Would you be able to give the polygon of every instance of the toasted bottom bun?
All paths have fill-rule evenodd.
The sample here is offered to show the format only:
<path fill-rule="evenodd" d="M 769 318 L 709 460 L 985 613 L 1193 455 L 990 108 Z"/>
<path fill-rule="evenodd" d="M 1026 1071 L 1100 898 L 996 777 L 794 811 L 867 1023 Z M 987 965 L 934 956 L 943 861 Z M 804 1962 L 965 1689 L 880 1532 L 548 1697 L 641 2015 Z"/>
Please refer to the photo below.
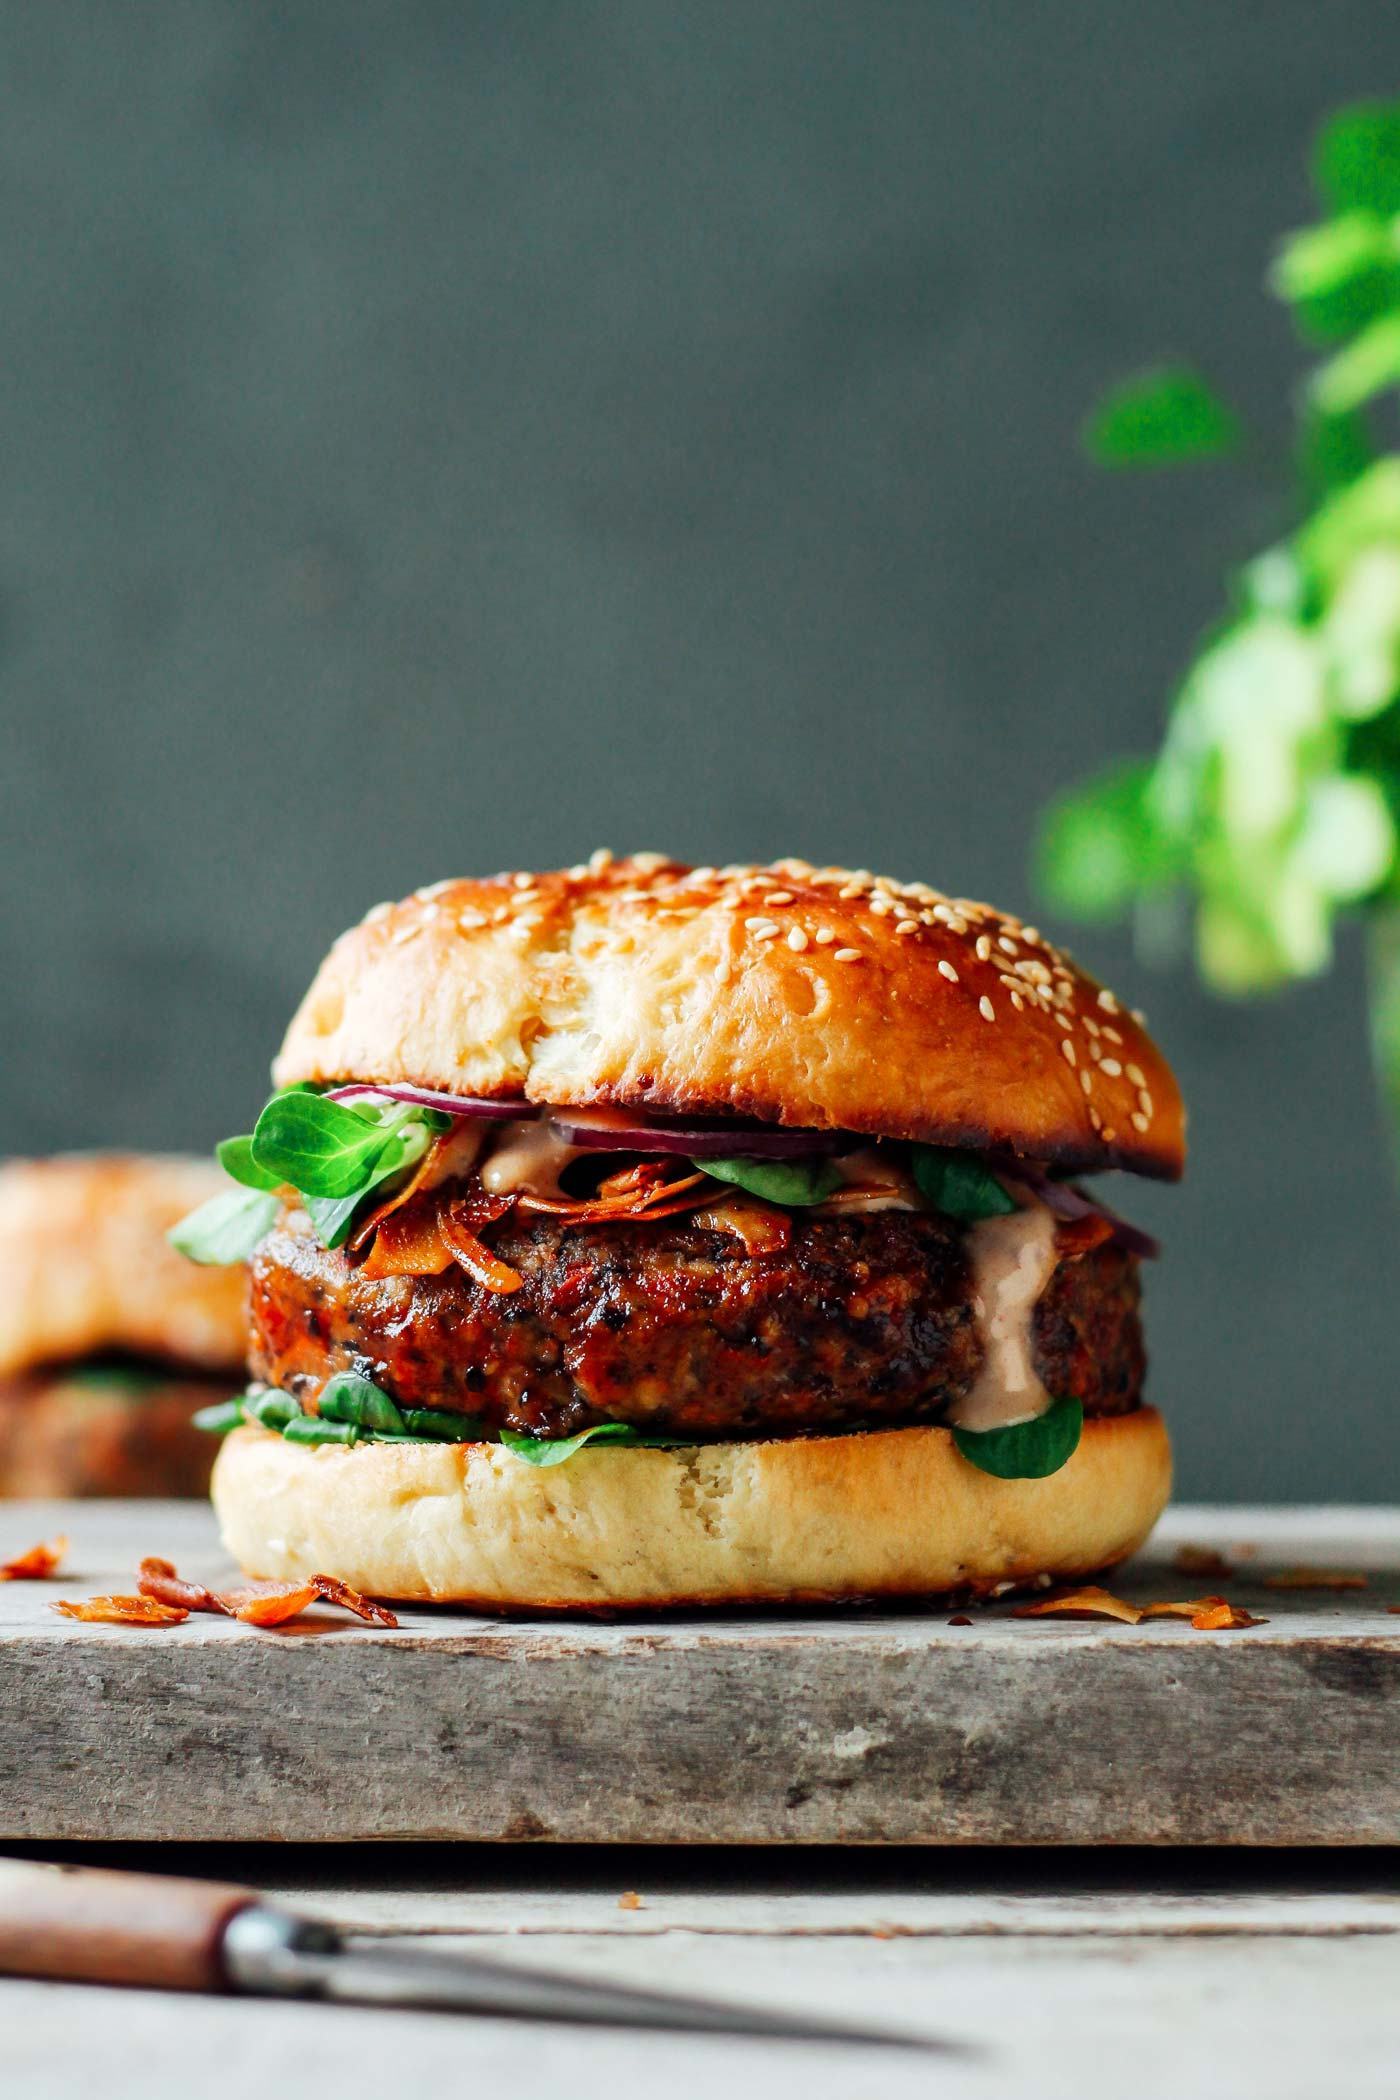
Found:
<path fill-rule="evenodd" d="M 227 1394 L 228 1389 L 196 1380 L 144 1380 L 128 1385 L 74 1373 L 0 1380 L 0 1497 L 197 1497 L 206 1494 L 215 1439 L 192 1426 L 194 1412 Z"/>
<path fill-rule="evenodd" d="M 1005 1481 L 982 1472 L 962 1457 L 945 1428 L 911 1428 L 804 1440 L 708 1444 L 677 1450 L 587 1448 L 555 1468 L 533 1467 L 496 1444 L 304 1447 L 251 1425 L 228 1437 L 215 1467 L 212 1495 L 226 1545 L 250 1576 L 285 1578 L 327 1572 L 376 1597 L 520 1611 L 608 1610 L 700 1604 L 818 1602 L 874 1596 L 983 1593 L 998 1585 L 1083 1575 L 1121 1560 L 1143 1542 L 1170 1496 L 1171 1459 L 1165 1426 L 1155 1410 L 1144 1408 L 1122 1416 L 1088 1420 L 1073 1458 L 1048 1479 Z"/>

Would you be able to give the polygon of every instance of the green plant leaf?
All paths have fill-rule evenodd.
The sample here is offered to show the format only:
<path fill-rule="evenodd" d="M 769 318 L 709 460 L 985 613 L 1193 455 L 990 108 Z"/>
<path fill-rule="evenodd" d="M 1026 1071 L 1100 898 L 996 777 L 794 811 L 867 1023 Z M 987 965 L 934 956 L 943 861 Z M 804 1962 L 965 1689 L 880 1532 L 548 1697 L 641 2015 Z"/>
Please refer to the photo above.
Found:
<path fill-rule="evenodd" d="M 1289 238 L 1276 257 L 1271 276 L 1271 288 L 1293 306 L 1295 319 L 1305 335 L 1318 340 L 1334 340 L 1353 334 L 1394 306 L 1400 298 L 1400 261 L 1391 224 L 1374 213 L 1358 212 L 1305 229 Z"/>
<path fill-rule="evenodd" d="M 920 1144 L 911 1147 L 911 1169 L 918 1188 L 933 1207 L 947 1217 L 969 1222 L 1012 1213 L 1018 1206 L 999 1181 L 975 1156 L 962 1152 Z"/>
<path fill-rule="evenodd" d="M 551 1467 L 567 1461 L 587 1444 L 638 1445 L 642 1440 L 632 1425 L 605 1421 L 564 1439 L 536 1438 L 506 1430 L 500 1431 L 500 1442 L 516 1457 L 535 1467 Z"/>
<path fill-rule="evenodd" d="M 226 1434 L 243 1424 L 245 1417 L 243 1396 L 234 1397 L 202 1408 L 192 1416 L 193 1426 L 199 1430 L 217 1434 Z"/>
<path fill-rule="evenodd" d="M 695 1160 L 690 1163 L 699 1170 L 777 1205 L 785 1207 L 807 1207 L 821 1202 L 843 1183 L 839 1168 L 828 1160 L 762 1161 L 739 1158 L 719 1160 Z"/>
<path fill-rule="evenodd" d="M 1354 412 L 1385 389 L 1400 383 L 1400 312 L 1392 312 L 1372 321 L 1345 347 L 1316 370 L 1309 385 L 1312 400 L 1322 413 L 1334 417 Z"/>
<path fill-rule="evenodd" d="M 1123 916 L 1144 889 L 1168 883 L 1179 872 L 1176 855 L 1161 831 L 1152 794 L 1155 770 L 1150 762 L 1130 761 L 1111 767 L 1086 786 L 1055 799 L 1043 814 L 1036 846 L 1034 877 L 1037 890 L 1054 908 L 1080 920 L 1105 922 Z"/>
<path fill-rule="evenodd" d="M 1325 599 L 1339 585 L 1360 551 L 1375 544 L 1400 545 L 1400 457 L 1390 456 L 1381 459 L 1321 505 L 1294 537 L 1295 552 L 1312 579 L 1314 589 Z"/>
<path fill-rule="evenodd" d="M 264 1191 L 276 1190 L 284 1184 L 282 1178 L 257 1165 L 252 1156 L 252 1136 L 248 1135 L 223 1140 L 216 1148 L 216 1156 L 221 1166 L 231 1179 L 246 1187 Z"/>
<path fill-rule="evenodd" d="M 1198 375 L 1185 366 L 1158 368 L 1122 382 L 1110 390 L 1086 422 L 1082 439 L 1091 458 L 1105 466 L 1166 466 L 1225 456 L 1240 449 L 1244 431 L 1237 416 Z"/>
<path fill-rule="evenodd" d="M 1304 403 L 1296 452 L 1298 470 L 1305 487 L 1314 498 L 1324 498 L 1333 491 L 1349 486 L 1372 464 L 1376 452 L 1364 411 L 1353 411 L 1340 415 L 1325 414 L 1310 400 Z"/>
<path fill-rule="evenodd" d="M 1372 211 L 1386 216 L 1400 212 L 1400 102 L 1375 100 L 1354 104 L 1329 116 L 1321 128 L 1314 145 L 1312 167 L 1314 182 L 1326 205 L 1335 212 Z"/>
<path fill-rule="evenodd" d="M 166 1236 L 170 1244 L 193 1261 L 205 1265 L 232 1265 L 245 1260 L 276 1221 L 279 1205 L 276 1195 L 234 1186 L 205 1203 L 171 1229 Z"/>
<path fill-rule="evenodd" d="M 1083 1407 L 1078 1400 L 1067 1397 L 1054 1401 L 1048 1410 L 1033 1420 L 990 1431 L 975 1432 L 954 1428 L 953 1435 L 958 1449 L 977 1469 L 1003 1479 L 1044 1478 L 1058 1471 L 1070 1458 L 1079 1444 L 1083 1422 Z"/>
<path fill-rule="evenodd" d="M 1293 851 L 1300 866 L 1335 903 L 1355 902 L 1379 890 L 1395 864 L 1396 829 L 1384 795 L 1373 780 L 1335 774 L 1313 784 L 1307 794 L 1302 823 Z"/>
<path fill-rule="evenodd" d="M 405 1418 L 396 1402 L 371 1381 L 353 1373 L 345 1372 L 333 1375 L 322 1388 L 317 1402 L 321 1418 L 358 1425 L 362 1428 L 403 1434 L 406 1427 Z"/>

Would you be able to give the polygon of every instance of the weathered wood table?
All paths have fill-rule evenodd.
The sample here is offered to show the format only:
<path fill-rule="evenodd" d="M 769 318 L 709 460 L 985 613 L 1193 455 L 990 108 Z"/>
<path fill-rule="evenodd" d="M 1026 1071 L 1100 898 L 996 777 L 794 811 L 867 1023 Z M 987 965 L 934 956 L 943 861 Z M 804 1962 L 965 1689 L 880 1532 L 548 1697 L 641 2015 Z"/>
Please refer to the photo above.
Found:
<path fill-rule="evenodd" d="M 443 1611 L 406 1612 L 393 1632 L 323 1615 L 271 1633 L 208 1615 L 159 1631 L 71 1623 L 49 1609 L 53 1597 L 132 1588 L 141 1556 L 162 1553 L 188 1574 L 218 1576 L 223 1569 L 208 1510 L 193 1504 L 0 1505 L 0 1550 L 67 1530 L 73 1546 L 57 1582 L 0 1584 L 0 1840 L 549 1839 L 560 1842 L 1388 1844 L 1400 1838 L 1400 1615 L 1400 1513 L 1178 1509 L 1115 1591 L 1144 1603 L 1224 1590 L 1266 1622 L 1240 1631 L 1204 1632 L 1177 1618 L 1126 1624 L 1015 1618 L 1013 1600 L 987 1608 L 512 1623 Z M 1356 1589 L 1271 1587 L 1299 1563 L 1366 1577 Z M 1221 1551 L 1234 1576 L 1177 1571 L 1182 1544 Z"/>
<path fill-rule="evenodd" d="M 72 1555 L 56 1584 L 0 1586 L 0 1822 L 8 1851 L 242 1879 L 369 1934 L 417 1935 L 523 1962 L 917 2031 L 968 2045 L 965 2058 L 591 2031 L 424 2014 L 0 1982 L 2 2089 L 30 2100 L 209 2100 L 455 2091 L 594 2100 L 656 2087 L 671 2100 L 760 2090 L 772 2100 L 862 2100 L 916 2093 L 1056 2100 L 1309 2100 L 1393 2095 L 1400 2061 L 1400 1616 L 1400 1518 L 1385 1512 L 1176 1511 L 1144 1563 L 1112 1587 L 1139 1600 L 1223 1589 L 1269 1623 L 1218 1635 L 1166 1620 L 1135 1627 L 926 1612 L 527 1625 L 417 1613 L 394 1635 L 361 1628 L 263 1635 L 211 1620 L 152 1635 L 69 1625 L 47 1609 L 52 1597 L 130 1585 L 137 1559 L 154 1550 L 199 1573 L 219 1566 L 206 1512 L 194 1508 L 0 1505 L 0 1554 L 67 1528 Z M 1268 1575 L 1300 1563 L 1366 1574 L 1363 1590 L 1272 1589 Z M 1172 1560 L 1183 1541 L 1233 1557 L 1236 1578 L 1183 1578 Z M 622 1839 L 609 1845 L 421 1842 L 463 1836 Z"/>

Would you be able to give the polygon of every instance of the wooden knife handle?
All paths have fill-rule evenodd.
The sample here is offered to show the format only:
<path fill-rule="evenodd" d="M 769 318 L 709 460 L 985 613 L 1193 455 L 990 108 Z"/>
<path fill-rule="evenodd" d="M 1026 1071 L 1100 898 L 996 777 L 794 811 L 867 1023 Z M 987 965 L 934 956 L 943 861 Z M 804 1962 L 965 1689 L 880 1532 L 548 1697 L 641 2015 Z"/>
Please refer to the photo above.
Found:
<path fill-rule="evenodd" d="M 112 1871 L 0 1860 L 0 1973 L 62 1980 L 215 1993 L 228 1988 L 221 1958 L 222 1937 L 231 1918 L 259 1900 L 253 1891 L 231 1885 Z"/>

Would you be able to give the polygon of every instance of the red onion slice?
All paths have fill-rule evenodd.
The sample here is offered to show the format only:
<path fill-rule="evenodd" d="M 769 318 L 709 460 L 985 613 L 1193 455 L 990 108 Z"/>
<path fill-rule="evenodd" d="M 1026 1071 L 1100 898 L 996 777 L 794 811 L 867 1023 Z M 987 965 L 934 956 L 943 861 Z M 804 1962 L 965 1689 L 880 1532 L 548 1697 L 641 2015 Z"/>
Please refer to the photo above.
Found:
<path fill-rule="evenodd" d="M 1153 1259 L 1161 1255 L 1160 1242 L 1070 1184 L 1053 1180 L 1036 1169 L 1019 1163 L 1015 1167 L 1006 1169 L 1001 1178 L 1021 1183 L 1033 1192 L 1057 1217 L 1070 1222 L 1094 1216 L 1104 1219 L 1112 1229 L 1114 1237 L 1125 1249 L 1141 1258 Z"/>
<path fill-rule="evenodd" d="M 858 1142 L 847 1133 L 781 1129 L 773 1126 L 736 1124 L 722 1126 L 640 1122 L 627 1112 L 609 1109 L 555 1108 L 548 1113 L 564 1141 L 582 1149 L 682 1155 L 693 1159 L 739 1157 L 771 1160 L 833 1155 L 850 1149 Z"/>
<path fill-rule="evenodd" d="M 521 1101 L 505 1101 L 471 1097 L 461 1097 L 447 1092 L 393 1083 L 379 1085 L 353 1084 L 330 1090 L 329 1098 L 340 1101 L 369 1097 L 387 1097 L 450 1115 L 497 1120 L 521 1120 L 534 1118 L 540 1112 L 535 1106 Z"/>

